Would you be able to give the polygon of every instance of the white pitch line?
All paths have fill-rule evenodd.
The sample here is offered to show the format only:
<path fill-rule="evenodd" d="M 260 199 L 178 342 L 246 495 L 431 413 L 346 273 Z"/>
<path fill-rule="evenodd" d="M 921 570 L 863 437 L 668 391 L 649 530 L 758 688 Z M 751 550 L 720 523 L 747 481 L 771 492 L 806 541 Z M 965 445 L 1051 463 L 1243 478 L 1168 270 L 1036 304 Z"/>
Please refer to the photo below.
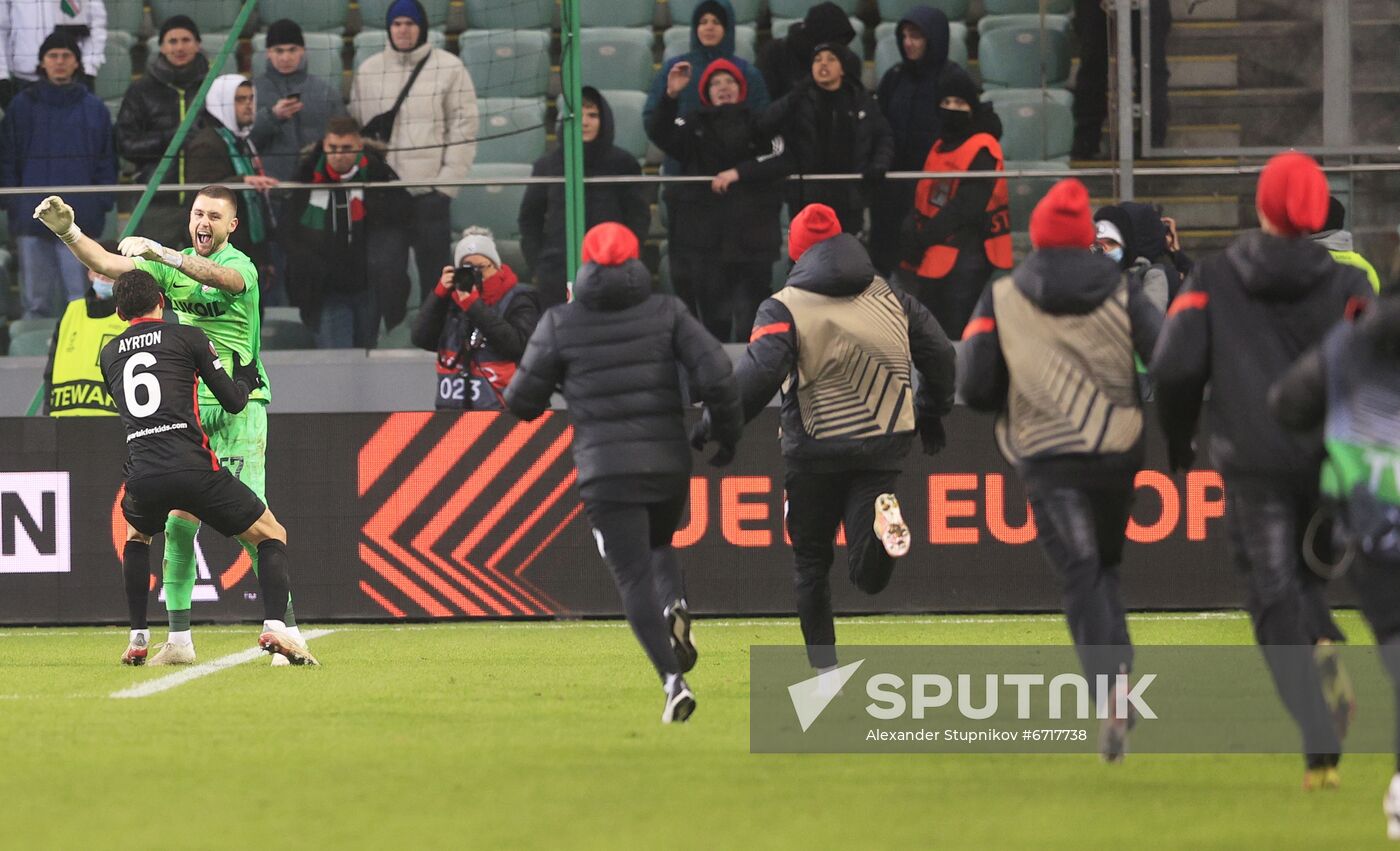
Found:
<path fill-rule="evenodd" d="M 204 663 L 112 693 L 110 697 L 116 699 L 148 697 L 177 687 L 197 679 L 252 660 L 264 654 L 260 648 L 254 647 Z M 330 634 L 335 630 L 311 630 L 302 633 L 302 638 L 308 641 Z"/>

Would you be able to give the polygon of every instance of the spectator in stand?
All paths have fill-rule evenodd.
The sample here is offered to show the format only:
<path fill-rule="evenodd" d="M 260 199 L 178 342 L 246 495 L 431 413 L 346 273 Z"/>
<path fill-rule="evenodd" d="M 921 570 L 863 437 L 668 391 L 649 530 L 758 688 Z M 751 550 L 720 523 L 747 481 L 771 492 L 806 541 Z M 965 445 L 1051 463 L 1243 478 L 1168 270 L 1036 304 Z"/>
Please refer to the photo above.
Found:
<path fill-rule="evenodd" d="M 827 43 L 849 45 L 856 35 L 850 20 L 840 6 L 827 0 L 809 8 L 803 19 L 791 25 L 786 36 L 770 41 L 758 58 L 758 65 L 770 97 L 775 100 L 789 93 L 795 85 L 809 77 L 812 52 L 817 45 Z"/>
<path fill-rule="evenodd" d="M 41 79 L 42 45 L 52 33 L 62 32 L 76 42 L 84 58 L 76 79 L 90 89 L 92 79 L 104 63 L 107 37 L 107 14 L 103 0 L 51 2 L 16 2 L 8 0 L 0 5 L 0 109 L 8 109 L 11 100 L 21 89 Z"/>
<path fill-rule="evenodd" d="M 1094 215 L 1096 233 L 1094 250 L 1107 256 L 1132 277 L 1140 281 L 1144 294 L 1159 313 L 1164 314 L 1181 287 L 1182 277 L 1177 265 L 1180 252 L 1172 252 L 1169 246 L 1170 230 L 1157 207 L 1135 201 L 1101 207 Z"/>
<path fill-rule="evenodd" d="M 52 33 L 41 45 L 41 79 L 15 97 L 0 123 L 0 184 L 7 187 L 69 185 L 116 184 L 116 165 L 110 116 L 103 102 L 76 81 L 81 69 L 82 49 L 66 31 Z M 88 283 L 86 269 L 32 214 L 42 195 L 10 195 L 5 198 L 11 229 L 17 239 L 24 318 L 55 317 L 70 301 L 82 298 Z M 73 197 L 76 224 L 96 237 L 103 232 L 106 213 L 113 207 L 113 197 L 105 194 L 81 194 Z"/>
<path fill-rule="evenodd" d="M 256 110 L 254 85 L 240 74 L 228 74 L 215 78 L 206 96 L 203 112 L 185 147 L 188 161 L 186 171 L 190 182 L 208 184 L 244 184 L 247 188 L 239 191 L 238 227 L 230 234 L 229 242 L 250 257 L 258 268 L 263 288 L 271 288 L 268 266 L 275 225 L 267 195 L 280 182 L 265 173 L 258 152 L 249 138 Z"/>
<path fill-rule="evenodd" d="M 201 35 L 193 20 L 183 15 L 175 15 L 162 22 L 159 32 L 159 55 L 150 61 L 146 74 L 131 84 L 123 98 L 115 128 L 116 153 L 137 165 L 136 181 L 141 184 L 149 181 L 209 70 L 209 62 L 200 52 Z M 142 234 L 168 247 L 177 248 L 189 245 L 187 193 L 162 192 L 153 198 L 140 224 Z M 165 182 L 187 183 L 185 151 L 181 149 L 164 177 Z"/>
<path fill-rule="evenodd" d="M 378 338 L 378 319 L 371 282 L 394 274 L 406 279 L 406 267 L 380 248 L 383 244 L 400 245 L 406 237 L 400 232 L 407 224 L 409 199 L 405 189 L 367 189 L 354 185 L 362 181 L 379 182 L 399 179 L 385 161 L 382 145 L 363 139 L 358 121 L 345 114 L 328 121 L 325 136 L 307 152 L 294 176 L 297 182 L 318 184 L 321 189 L 292 191 L 279 224 L 279 241 L 288 257 L 288 296 L 301 312 L 304 323 L 315 332 L 320 348 L 374 348 Z"/>
<path fill-rule="evenodd" d="M 269 25 L 266 35 L 267 57 L 265 70 L 254 79 L 258 108 L 250 138 L 261 154 L 266 173 L 280 180 L 289 180 L 296 171 L 303 152 L 308 146 L 320 141 L 330 119 L 347 114 L 340 90 L 319 77 L 308 73 L 303 33 L 299 25 L 290 19 L 281 19 Z"/>
<path fill-rule="evenodd" d="M 801 174 L 861 174 L 865 184 L 848 181 L 789 181 L 786 195 L 790 213 L 795 213 L 816 202 L 834 209 L 845 232 L 856 234 L 864 231 L 864 211 L 868 201 L 868 186 L 880 183 L 891 164 L 894 146 L 890 128 L 871 95 L 860 82 L 860 61 L 845 45 L 825 43 L 813 49 L 810 76 L 769 108 L 764 124 L 778 128 L 793 151 Z"/>
<path fill-rule="evenodd" d="M 1080 63 L 1073 103 L 1075 129 L 1072 156 L 1077 159 L 1094 159 L 1099 156 L 1104 121 L 1107 116 L 1109 23 L 1103 0 L 1075 0 L 1074 27 L 1080 47 Z M 1148 85 L 1151 111 L 1150 136 L 1153 147 L 1165 145 L 1169 116 L 1168 80 L 1170 75 L 1167 61 L 1166 42 L 1172 22 L 1171 0 L 1142 0 L 1149 8 L 1151 77 Z M 1132 52 L 1135 58 L 1140 55 L 1139 10 L 1132 13 Z M 1140 95 L 1142 84 L 1140 79 L 1137 86 Z"/>
<path fill-rule="evenodd" d="M 55 417 L 116 415 L 118 411 L 108 391 L 100 370 L 100 355 L 104 345 L 127 329 L 128 323 L 117 314 L 113 294 L 113 280 L 86 269 L 90 284 L 84 296 L 69 303 L 51 337 L 44 375 L 45 395 L 41 415 Z M 117 243 L 104 241 L 103 247 L 114 254 L 117 250 Z"/>
<path fill-rule="evenodd" d="M 470 75 L 459 57 L 428 44 L 427 14 L 419 0 L 393 0 L 386 13 L 385 23 L 389 42 L 384 51 L 368 58 L 355 73 L 349 111 L 363 125 L 364 135 L 389 143 L 388 163 L 404 181 L 427 181 L 436 185 L 410 187 L 411 202 L 406 241 L 390 249 L 407 267 L 409 247 L 413 249 L 421 288 L 425 299 L 439 277 L 439 270 L 451 262 L 450 204 L 460 188 L 442 183 L 467 178 L 474 159 L 479 126 L 476 94 Z M 408 289 L 396 276 L 379 281 L 378 306 L 389 329 L 395 327 L 406 315 Z M 395 102 L 406 91 L 401 107 L 393 114 Z"/>
<path fill-rule="evenodd" d="M 692 11 L 690 51 L 666 61 L 652 82 L 644 108 L 644 126 L 650 126 L 652 115 L 665 95 L 670 69 L 680 62 L 688 62 L 692 70 L 691 84 L 679 94 L 678 113 L 684 115 L 701 106 L 698 79 L 713 60 L 726 59 L 736 66 L 748 82 L 748 101 L 750 109 L 761 111 L 769 105 L 770 98 L 762 78 L 749 63 L 735 55 L 734 12 L 729 0 L 701 0 Z M 664 174 L 679 174 L 680 164 L 668 157 L 662 167 Z"/>
<path fill-rule="evenodd" d="M 454 249 L 455 266 L 444 267 L 433 291 L 420 308 L 413 322 L 411 340 L 416 347 L 437 353 L 436 409 L 505 410 L 504 394 L 540 318 L 541 307 L 534 287 L 519 282 L 516 272 L 502 262 L 490 230 L 474 227 L 467 229 Z"/>
<path fill-rule="evenodd" d="M 564 185 L 560 184 L 531 184 L 526 189 L 519 215 L 522 250 L 538 287 L 542 309 L 566 302 L 566 250 Z M 640 175 L 640 166 L 632 155 L 614 145 L 614 118 L 609 103 L 595 87 L 585 86 L 582 90 L 583 107 L 581 113 L 585 177 Z M 641 184 L 589 185 L 584 199 L 586 229 L 608 221 L 624 224 L 641 242 L 645 237 L 650 224 L 650 208 L 646 189 Z M 564 176 L 564 151 L 560 146 L 534 162 L 532 176 Z"/>
<path fill-rule="evenodd" d="M 902 61 L 890 68 L 879 82 L 877 96 L 881 110 L 891 127 L 894 141 L 894 154 L 891 166 L 893 171 L 920 171 L 938 135 L 939 127 L 939 109 L 929 107 L 940 103 L 939 82 L 949 53 L 950 31 L 948 18 L 942 10 L 920 5 L 908 12 L 897 25 L 895 37 Z M 915 186 L 913 181 L 889 181 L 879 185 L 871 211 L 870 257 L 882 275 L 888 276 L 898 264 L 900 228 L 913 205 Z"/>
<path fill-rule="evenodd" d="M 1012 251 L 1006 179 L 961 179 L 931 178 L 918 181 L 913 206 L 900 240 L 903 258 L 897 280 L 931 311 L 951 339 L 958 340 L 993 272 L 1012 268 Z M 927 172 L 1003 171 L 1003 155 L 996 136 L 984 129 L 977 86 L 959 65 L 947 65 L 939 85 L 943 98 L 938 107 L 940 131 L 922 167 Z"/>
<path fill-rule="evenodd" d="M 667 188 L 671 277 L 677 295 L 719 341 L 747 341 L 759 305 L 771 292 L 772 265 L 777 258 L 781 240 L 779 217 L 782 200 L 781 179 L 792 170 L 783 140 L 745 105 L 747 81 L 738 67 L 726 59 L 713 61 L 701 76 L 701 107 L 677 118 L 678 96 L 690 83 L 691 66 L 683 61 L 671 66 L 665 96 L 651 116 L 646 132 L 658 147 L 681 164 L 682 174 L 713 176 L 712 182 L 675 184 Z"/>
<path fill-rule="evenodd" d="M 1360 268 L 1366 275 L 1373 289 L 1379 294 L 1381 288 L 1379 275 L 1373 265 L 1354 249 L 1354 239 L 1352 233 L 1345 229 L 1346 209 L 1339 199 L 1330 195 L 1327 219 L 1322 230 L 1312 235 L 1312 240 L 1327 249 L 1336 262 Z"/>

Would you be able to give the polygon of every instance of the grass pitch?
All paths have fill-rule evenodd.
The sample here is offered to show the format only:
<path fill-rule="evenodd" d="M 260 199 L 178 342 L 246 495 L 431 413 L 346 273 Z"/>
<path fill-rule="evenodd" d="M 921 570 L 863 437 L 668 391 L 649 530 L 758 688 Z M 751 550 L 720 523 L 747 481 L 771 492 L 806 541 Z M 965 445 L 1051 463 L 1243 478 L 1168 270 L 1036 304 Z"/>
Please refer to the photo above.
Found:
<path fill-rule="evenodd" d="M 1386 847 L 1379 801 L 1394 768 L 1391 756 L 1348 756 L 1338 792 L 1303 794 L 1298 756 L 1130 756 L 1122 766 L 1104 766 L 1094 756 L 752 755 L 748 752 L 748 646 L 800 642 L 795 620 L 699 621 L 700 665 L 690 678 L 700 704 L 692 723 L 664 729 L 658 722 L 662 693 L 630 631 L 620 622 L 342 626 L 311 643 L 324 667 L 270 669 L 265 656 L 141 699 L 113 699 L 111 694 L 165 676 L 172 670 L 119 668 L 125 629 L 0 630 L 0 848 L 690 848 L 1334 848 Z M 865 617 L 838 622 L 840 641 L 851 644 L 997 644 L 1066 642 L 1060 617 Z M 1133 617 L 1133 640 L 1145 644 L 1248 643 L 1251 631 L 1243 615 Z M 201 662 L 251 648 L 257 628 L 195 628 Z M 1348 612 L 1340 620 L 1356 641 L 1370 633 Z M 1361 711 L 1392 712 L 1391 706 L 1363 706 Z"/>

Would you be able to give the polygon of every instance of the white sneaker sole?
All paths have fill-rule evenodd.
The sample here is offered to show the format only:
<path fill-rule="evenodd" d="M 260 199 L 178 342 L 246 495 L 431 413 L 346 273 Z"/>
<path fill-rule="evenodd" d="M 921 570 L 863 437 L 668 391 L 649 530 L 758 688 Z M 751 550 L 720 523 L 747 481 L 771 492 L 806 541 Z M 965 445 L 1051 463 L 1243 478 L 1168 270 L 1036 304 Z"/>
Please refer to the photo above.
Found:
<path fill-rule="evenodd" d="M 285 657 L 291 665 L 319 665 L 318 661 L 303 644 L 295 640 L 291 635 L 273 631 L 268 631 L 261 634 L 257 645 L 264 651 Z"/>
<path fill-rule="evenodd" d="M 900 558 L 908 553 L 912 540 L 910 530 L 903 520 L 897 498 L 892 494 L 882 494 L 875 499 L 875 510 L 876 516 L 874 528 L 886 552 L 893 558 Z"/>
<path fill-rule="evenodd" d="M 662 724 L 678 723 L 685 722 L 693 713 L 696 707 L 696 702 L 692 692 L 686 688 L 669 697 L 661 718 Z"/>

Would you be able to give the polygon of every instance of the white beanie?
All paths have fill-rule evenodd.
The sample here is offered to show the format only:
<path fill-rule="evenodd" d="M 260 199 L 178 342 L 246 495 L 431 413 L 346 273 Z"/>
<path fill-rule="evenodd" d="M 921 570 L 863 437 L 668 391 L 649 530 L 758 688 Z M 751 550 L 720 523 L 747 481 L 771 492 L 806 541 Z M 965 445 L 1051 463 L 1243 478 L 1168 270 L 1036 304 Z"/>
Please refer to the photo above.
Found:
<path fill-rule="evenodd" d="M 480 255 L 489 258 L 495 266 L 501 267 L 502 263 L 491 230 L 481 227 L 474 226 L 466 229 L 454 248 L 454 265 L 461 266 L 465 257 L 472 255 Z"/>

